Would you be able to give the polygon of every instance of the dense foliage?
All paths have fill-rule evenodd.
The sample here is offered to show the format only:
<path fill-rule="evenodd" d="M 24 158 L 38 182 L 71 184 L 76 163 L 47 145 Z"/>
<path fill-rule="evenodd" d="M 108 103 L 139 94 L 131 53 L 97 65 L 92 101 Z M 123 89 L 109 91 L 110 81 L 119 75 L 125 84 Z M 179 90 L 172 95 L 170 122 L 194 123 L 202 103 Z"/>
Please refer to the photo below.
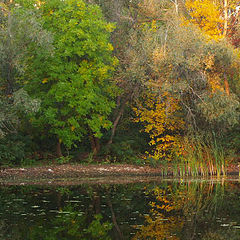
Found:
<path fill-rule="evenodd" d="M 85 1 L 81 0 L 51 0 L 44 1 L 30 0 L 26 1 L 16 0 L 3 2 L 0 6 L 0 138 L 0 148 L 5 150 L 0 156 L 1 164 L 19 163 L 25 159 L 56 157 L 63 163 L 73 157 L 80 162 L 88 155 L 88 161 L 101 158 L 110 161 L 129 161 L 133 163 L 150 162 L 154 159 L 155 163 L 175 162 L 177 164 L 187 164 L 190 175 L 193 170 L 203 172 L 203 166 L 207 167 L 211 173 L 224 172 L 225 163 L 236 160 L 239 153 L 239 111 L 240 77 L 239 26 L 238 1 L 186 0 L 146 0 L 142 1 L 112 0 Z M 7 146 L 19 146 L 19 152 Z"/>

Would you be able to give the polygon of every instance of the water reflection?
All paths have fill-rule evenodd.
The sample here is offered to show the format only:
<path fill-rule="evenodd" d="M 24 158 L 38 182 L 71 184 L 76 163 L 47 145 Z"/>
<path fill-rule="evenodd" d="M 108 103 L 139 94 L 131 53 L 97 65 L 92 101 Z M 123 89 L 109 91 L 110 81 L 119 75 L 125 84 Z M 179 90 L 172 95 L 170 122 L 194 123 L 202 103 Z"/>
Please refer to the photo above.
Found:
<path fill-rule="evenodd" d="M 0 191 L 0 240 L 56 240 L 97 239 L 108 240 L 129 239 L 136 240 L 140 239 L 173 240 L 240 240 L 240 182 L 227 181 L 223 182 L 199 181 L 172 181 L 163 180 L 147 183 L 116 185 L 84 185 L 63 187 L 53 186 L 49 187 L 43 186 L 1 186 Z"/>
<path fill-rule="evenodd" d="M 144 225 L 135 227 L 140 229 L 133 238 L 133 240 L 142 239 L 163 239 L 169 240 L 167 239 L 179 240 L 179 237 L 177 237 L 177 233 L 180 232 L 183 226 L 183 220 L 180 213 L 181 208 L 182 204 L 178 202 L 178 200 L 173 198 L 174 194 L 171 185 L 164 189 L 157 186 L 150 190 L 146 189 L 146 194 L 150 199 L 149 204 L 150 208 L 149 213 L 145 214 L 145 220 Z"/>

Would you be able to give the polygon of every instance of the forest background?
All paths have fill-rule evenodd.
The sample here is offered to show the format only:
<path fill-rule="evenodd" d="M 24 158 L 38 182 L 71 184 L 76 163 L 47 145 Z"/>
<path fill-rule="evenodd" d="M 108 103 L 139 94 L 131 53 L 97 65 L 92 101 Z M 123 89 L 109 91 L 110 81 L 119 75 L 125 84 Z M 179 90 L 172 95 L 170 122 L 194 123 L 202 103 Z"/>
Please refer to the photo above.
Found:
<path fill-rule="evenodd" d="M 238 162 L 240 149 L 239 101 L 240 87 L 240 41 L 239 10 L 238 0 L 92 0 L 87 1 L 77 0 L 5 0 L 0 3 L 0 160 L 2 166 L 30 165 L 43 162 L 47 159 L 54 162 L 63 163 L 71 161 L 82 163 L 102 162 L 115 163 L 150 164 L 154 166 L 170 163 L 190 175 L 209 173 L 214 174 L 224 174 L 226 165 Z"/>

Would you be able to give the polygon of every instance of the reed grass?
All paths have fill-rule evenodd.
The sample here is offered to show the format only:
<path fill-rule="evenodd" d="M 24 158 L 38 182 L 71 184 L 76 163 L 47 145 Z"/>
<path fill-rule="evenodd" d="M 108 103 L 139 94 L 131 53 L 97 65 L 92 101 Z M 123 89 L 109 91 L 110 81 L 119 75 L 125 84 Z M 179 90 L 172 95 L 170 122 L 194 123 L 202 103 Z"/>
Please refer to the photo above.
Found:
<path fill-rule="evenodd" d="M 172 174 L 175 176 L 181 176 L 179 177 L 188 176 L 204 176 L 202 177 L 211 176 L 215 176 L 220 177 L 221 175 L 226 176 L 226 164 L 225 159 L 224 150 L 219 141 L 214 133 L 210 134 L 212 135 L 205 136 L 198 134 L 193 135 L 189 136 L 184 139 L 184 157 L 176 159 L 173 163 L 172 168 Z"/>

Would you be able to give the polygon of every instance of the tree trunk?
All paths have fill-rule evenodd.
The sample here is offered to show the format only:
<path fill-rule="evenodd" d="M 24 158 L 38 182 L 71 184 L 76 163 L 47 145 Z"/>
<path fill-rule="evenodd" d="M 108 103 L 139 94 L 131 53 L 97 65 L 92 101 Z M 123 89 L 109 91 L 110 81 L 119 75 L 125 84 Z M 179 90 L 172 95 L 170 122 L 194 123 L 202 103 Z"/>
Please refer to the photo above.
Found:
<path fill-rule="evenodd" d="M 228 0 L 224 0 L 224 24 L 223 35 L 225 38 L 227 34 L 228 22 Z"/>
<path fill-rule="evenodd" d="M 100 143 L 99 138 L 94 137 L 96 149 L 96 155 L 100 150 Z"/>
<path fill-rule="evenodd" d="M 124 239 L 123 234 L 121 231 L 117 222 L 116 216 L 114 212 L 112 204 L 109 196 L 108 195 L 107 201 L 110 211 L 111 211 L 112 219 L 114 226 L 117 232 L 119 237 L 118 238 L 119 240 Z"/>
<path fill-rule="evenodd" d="M 113 121 L 113 126 L 111 130 L 111 136 L 107 144 L 108 146 L 112 144 L 113 140 L 113 138 L 115 135 L 117 126 L 121 117 L 122 116 L 125 109 L 126 104 L 128 101 L 130 97 L 130 95 L 128 95 L 124 100 L 117 114 L 116 115 L 114 122 Z"/>
<path fill-rule="evenodd" d="M 62 157 L 63 155 L 62 154 L 61 147 L 61 143 L 59 139 L 56 146 L 56 151 L 57 157 Z"/>
<path fill-rule="evenodd" d="M 179 9 L 178 0 L 175 0 L 175 6 L 176 14 L 179 15 Z"/>
<path fill-rule="evenodd" d="M 93 196 L 93 204 L 95 209 L 95 213 L 97 214 L 101 214 L 101 201 L 100 194 L 98 194 L 98 190 L 96 189 L 93 191 L 95 192 Z"/>
<path fill-rule="evenodd" d="M 100 150 L 100 145 L 99 138 L 94 137 L 96 136 L 91 135 L 90 135 L 89 139 L 90 138 L 91 147 L 94 157 Z"/>
<path fill-rule="evenodd" d="M 224 74 L 224 79 L 225 91 L 228 96 L 230 95 L 229 85 L 226 74 Z"/>

